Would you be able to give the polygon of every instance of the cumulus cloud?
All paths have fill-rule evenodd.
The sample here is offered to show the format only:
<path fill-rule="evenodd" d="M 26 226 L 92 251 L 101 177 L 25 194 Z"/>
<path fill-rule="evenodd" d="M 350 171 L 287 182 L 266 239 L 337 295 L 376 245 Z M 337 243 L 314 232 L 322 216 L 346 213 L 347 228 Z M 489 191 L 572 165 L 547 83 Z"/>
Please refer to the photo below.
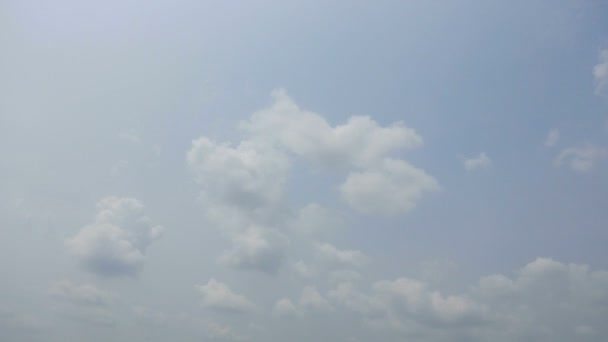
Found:
<path fill-rule="evenodd" d="M 560 137 L 560 133 L 558 129 L 554 128 L 548 132 L 546 139 L 545 137 L 545 140 L 544 145 L 547 147 L 551 147 L 555 146 L 558 142 Z"/>
<path fill-rule="evenodd" d="M 573 147 L 562 150 L 555 160 L 555 165 L 558 166 L 567 165 L 573 170 L 577 172 L 583 173 L 591 171 L 598 161 L 608 158 L 608 148 L 588 144 L 577 147 Z"/>
<path fill-rule="evenodd" d="M 345 201 L 351 206 L 362 213 L 390 215 L 406 212 L 414 208 L 420 197 L 426 192 L 439 190 L 439 186 L 436 180 L 422 170 L 414 167 L 402 160 L 390 159 L 385 159 L 381 164 L 368 170 L 357 172 L 351 172 L 344 183 L 340 187 L 340 191 Z"/>
<path fill-rule="evenodd" d="M 276 274 L 283 260 L 286 247 L 289 241 L 286 237 L 276 231 L 268 230 L 258 226 L 251 226 L 245 233 L 235 234 L 232 239 L 233 248 L 224 254 L 221 259 L 225 264 L 238 269 L 258 270 L 270 274 Z"/>
<path fill-rule="evenodd" d="M 270 107 L 259 111 L 253 114 L 250 119 L 241 123 L 241 128 L 258 139 L 269 141 L 289 151 L 326 168 L 365 167 L 378 163 L 394 150 L 414 148 L 422 144 L 422 138 L 412 129 L 399 122 L 394 123 L 386 127 L 382 127 L 368 116 L 352 116 L 344 124 L 333 127 L 320 114 L 301 109 L 287 94 L 284 89 L 278 89 L 272 92 L 273 102 Z"/>
<path fill-rule="evenodd" d="M 469 158 L 465 159 L 463 164 L 465 169 L 468 171 L 472 171 L 477 169 L 486 168 L 490 166 L 492 162 L 490 158 L 483 152 L 476 157 Z"/>
<path fill-rule="evenodd" d="M 250 210 L 274 205 L 282 199 L 289 163 L 285 156 L 268 144 L 249 141 L 244 141 L 234 147 L 229 144 L 221 144 L 204 137 L 193 141 L 192 146 L 187 155 L 187 162 L 193 173 L 195 181 L 201 186 L 204 199 L 212 204 L 218 201 L 222 204 Z"/>
<path fill-rule="evenodd" d="M 368 116 L 354 116 L 341 125 L 332 126 L 320 114 L 300 109 L 282 89 L 272 92 L 273 102 L 269 107 L 256 112 L 247 120 L 240 123 L 240 128 L 248 137 L 236 144 L 216 142 L 206 137 L 196 138 L 187 154 L 186 160 L 196 183 L 200 186 L 206 217 L 211 225 L 219 227 L 231 241 L 232 247 L 223 254 L 220 260 L 225 265 L 242 270 L 253 270 L 276 275 L 283 261 L 289 234 L 321 235 L 345 224 L 343 218 L 325 207 L 313 202 L 296 211 L 288 206 L 285 191 L 292 158 L 298 158 L 315 166 L 340 172 L 348 172 L 347 177 L 339 188 L 342 198 L 354 209 L 366 214 L 396 215 L 411 210 L 424 193 L 440 189 L 437 181 L 424 171 L 391 154 L 422 145 L 422 138 L 412 129 L 399 122 L 383 127 Z M 346 252 L 334 253 L 333 261 L 361 263 L 360 255 L 354 260 L 346 261 Z"/>
<path fill-rule="evenodd" d="M 586 338 L 591 341 L 600 341 L 608 332 L 603 321 L 608 313 L 608 271 L 592 271 L 587 265 L 565 264 L 546 258 L 540 258 L 522 267 L 513 277 L 500 274 L 481 277 L 477 284 L 460 294 L 445 294 L 433 289 L 425 282 L 417 279 L 402 277 L 392 280 L 376 281 L 368 292 L 356 289 L 352 283 L 346 282 L 340 284 L 327 295 L 338 307 L 357 314 L 367 326 L 384 330 L 389 329 L 395 333 L 395 337 L 415 336 L 426 341 L 464 340 L 471 341 L 511 341 L 515 340 L 570 341 Z"/>
<path fill-rule="evenodd" d="M 356 250 L 341 250 L 328 243 L 316 243 L 315 247 L 317 254 L 322 261 L 330 265 L 336 266 L 359 267 L 364 266 L 370 260 L 363 252 Z"/>
<path fill-rule="evenodd" d="M 255 305 L 246 298 L 245 296 L 232 292 L 226 284 L 219 282 L 212 278 L 208 282 L 206 285 L 197 286 L 197 288 L 202 295 L 202 300 L 203 306 L 209 309 L 221 312 L 234 313 L 243 313 L 251 311 L 255 309 Z"/>
<path fill-rule="evenodd" d="M 250 119 L 241 123 L 241 128 L 252 136 L 253 140 L 267 142 L 326 169 L 353 170 L 341 188 L 342 194 L 347 203 L 357 210 L 367 214 L 396 214 L 410 210 L 423 193 L 438 189 L 437 181 L 422 170 L 414 167 L 403 160 L 391 158 L 392 153 L 398 150 L 411 149 L 422 145 L 422 138 L 412 129 L 399 122 L 383 127 L 368 116 L 354 116 L 349 118 L 346 123 L 333 127 L 320 114 L 301 109 L 287 94 L 283 89 L 272 92 L 273 103 L 267 108 L 254 113 Z"/>
<path fill-rule="evenodd" d="M 600 95 L 605 88 L 608 83 L 608 49 L 603 49 L 599 54 L 598 60 L 598 64 L 595 65 L 593 69 L 593 75 L 595 83 L 595 94 Z"/>
<path fill-rule="evenodd" d="M 418 280 L 406 278 L 400 278 L 393 281 L 380 281 L 374 284 L 373 288 L 376 296 L 382 299 L 386 306 L 389 317 L 398 317 L 402 320 L 413 319 L 418 323 L 433 326 L 450 325 L 459 323 L 465 323 L 478 322 L 481 318 L 481 312 L 480 308 L 476 303 L 464 296 L 450 295 L 452 296 L 445 296 L 436 291 L 432 291 L 424 282 Z"/>
<path fill-rule="evenodd" d="M 97 213 L 94 222 L 84 227 L 73 237 L 65 241 L 66 246 L 71 254 L 77 257 L 88 271 L 104 276 L 135 275 L 142 269 L 145 259 L 145 253 L 148 246 L 162 235 L 163 228 L 152 223 L 148 217 L 144 215 L 144 207 L 138 200 L 131 198 L 107 197 L 97 203 Z"/>

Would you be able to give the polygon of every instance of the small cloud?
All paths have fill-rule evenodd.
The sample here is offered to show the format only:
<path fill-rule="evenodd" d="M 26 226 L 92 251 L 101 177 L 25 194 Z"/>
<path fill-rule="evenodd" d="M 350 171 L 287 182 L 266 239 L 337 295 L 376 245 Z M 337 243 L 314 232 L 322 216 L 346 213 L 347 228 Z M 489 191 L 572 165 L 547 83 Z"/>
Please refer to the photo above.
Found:
<path fill-rule="evenodd" d="M 284 256 L 286 247 L 289 242 L 282 234 L 256 226 L 252 226 L 245 232 L 241 234 L 237 234 L 232 238 L 233 248 L 222 256 L 221 261 L 227 265 L 236 269 L 247 270 L 254 270 L 273 275 L 277 273 L 282 263 Z"/>
<path fill-rule="evenodd" d="M 598 161 L 608 158 L 608 148 L 588 144 L 583 146 L 567 148 L 561 151 L 555 160 L 555 166 L 561 166 L 566 164 L 573 170 L 577 172 L 583 173 L 591 171 Z"/>
<path fill-rule="evenodd" d="M 323 261 L 329 264 L 337 266 L 358 267 L 362 267 L 368 263 L 369 259 L 365 254 L 360 251 L 356 250 L 341 250 L 330 244 L 326 243 L 317 243 L 315 246 L 317 254 Z"/>
<path fill-rule="evenodd" d="M 595 83 L 595 94 L 600 95 L 604 89 L 608 84 L 608 49 L 605 49 L 600 52 L 598 60 L 598 64 L 595 65 L 592 72 L 594 77 Z"/>
<path fill-rule="evenodd" d="M 365 214 L 376 214 L 389 216 L 408 212 L 414 208 L 422 195 L 427 192 L 438 191 L 440 187 L 437 181 L 423 170 L 417 168 L 402 160 L 387 158 L 379 165 L 371 169 L 363 171 L 351 172 L 344 183 L 339 188 L 343 199 L 354 209 Z"/>
<path fill-rule="evenodd" d="M 210 279 L 206 285 L 198 286 L 198 289 L 203 297 L 203 306 L 216 311 L 232 313 L 243 313 L 251 311 L 255 308 L 255 305 L 244 296 L 233 292 L 226 284 L 219 282 L 212 278 Z"/>
<path fill-rule="evenodd" d="M 560 133 L 558 129 L 554 128 L 549 131 L 545 140 L 544 145 L 547 147 L 551 147 L 555 146 L 558 142 L 560 137 Z"/>
<path fill-rule="evenodd" d="M 464 168 L 468 171 L 472 171 L 478 169 L 485 168 L 489 167 L 492 163 L 491 159 L 483 152 L 476 157 L 469 158 L 464 160 Z"/>
<path fill-rule="evenodd" d="M 162 235 L 163 228 L 152 223 L 150 219 L 144 215 L 144 205 L 136 199 L 130 198 L 107 197 L 97 203 L 97 214 L 93 223 L 86 225 L 74 236 L 66 240 L 65 244 L 71 254 L 77 257 L 81 262 L 86 270 L 102 276 L 113 276 L 136 275 L 141 269 L 145 261 L 145 252 L 148 246 Z"/>

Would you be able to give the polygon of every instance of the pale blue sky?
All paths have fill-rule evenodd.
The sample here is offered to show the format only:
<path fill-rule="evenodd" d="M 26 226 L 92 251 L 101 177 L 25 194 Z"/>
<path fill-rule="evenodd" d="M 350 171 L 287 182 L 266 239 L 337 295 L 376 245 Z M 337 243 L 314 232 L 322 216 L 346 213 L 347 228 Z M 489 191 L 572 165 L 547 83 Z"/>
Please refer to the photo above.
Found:
<path fill-rule="evenodd" d="M 107 1 L 103 2 L 0 0 L 0 311 L 0 341 L 179 341 L 234 340 L 265 341 L 489 341 L 605 341 L 608 335 L 603 319 L 608 313 L 608 172 L 608 3 L 601 1 L 216 1 Z"/>

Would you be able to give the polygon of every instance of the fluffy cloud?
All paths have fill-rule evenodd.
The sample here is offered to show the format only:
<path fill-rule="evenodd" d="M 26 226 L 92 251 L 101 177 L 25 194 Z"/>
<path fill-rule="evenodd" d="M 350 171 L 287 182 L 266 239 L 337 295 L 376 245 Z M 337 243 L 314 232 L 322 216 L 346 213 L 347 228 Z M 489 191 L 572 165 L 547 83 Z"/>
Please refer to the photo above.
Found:
<path fill-rule="evenodd" d="M 321 260 L 328 264 L 338 266 L 356 267 L 360 267 L 368 263 L 369 258 L 365 254 L 360 251 L 356 250 L 339 250 L 334 246 L 330 244 L 326 243 L 317 243 L 315 246 L 318 255 Z"/>
<path fill-rule="evenodd" d="M 246 298 L 245 296 L 232 292 L 226 284 L 219 282 L 212 278 L 208 282 L 206 285 L 202 285 L 197 287 L 202 295 L 202 302 L 204 307 L 220 312 L 235 313 L 243 313 L 251 311 L 255 309 L 255 305 Z"/>
<path fill-rule="evenodd" d="M 138 200 L 131 198 L 108 197 L 101 200 L 97 205 L 97 213 L 94 222 L 84 227 L 74 237 L 67 239 L 65 243 L 70 253 L 79 258 L 82 263 L 87 270 L 100 275 L 107 276 L 134 275 L 140 271 L 145 261 L 145 251 L 150 244 L 161 236 L 163 228 L 152 223 L 150 219 L 143 214 L 144 207 Z"/>
<path fill-rule="evenodd" d="M 560 137 L 560 133 L 558 129 L 554 128 L 549 131 L 545 140 L 544 145 L 547 147 L 551 147 L 555 146 L 558 142 Z"/>
<path fill-rule="evenodd" d="M 608 49 L 604 49 L 599 53 L 598 64 L 595 65 L 592 72 L 594 77 L 595 83 L 595 94 L 599 95 L 604 89 L 608 83 Z"/>
<path fill-rule="evenodd" d="M 383 127 L 367 116 L 354 116 L 349 118 L 346 123 L 333 127 L 319 114 L 301 109 L 282 89 L 272 92 L 273 103 L 267 108 L 253 114 L 249 120 L 241 123 L 241 128 L 252 136 L 253 140 L 267 142 L 324 168 L 344 170 L 355 169 L 360 171 L 352 171 L 341 188 L 342 194 L 347 203 L 357 210 L 367 214 L 396 214 L 410 210 L 424 192 L 438 189 L 438 183 L 422 170 L 414 167 L 403 160 L 391 159 L 391 155 L 394 151 L 414 148 L 422 145 L 422 138 L 412 129 L 399 122 Z"/>
<path fill-rule="evenodd" d="M 287 94 L 285 90 L 279 89 L 272 92 L 273 102 L 271 106 L 253 114 L 249 120 L 241 123 L 243 129 L 258 139 L 269 141 L 283 148 L 288 151 L 327 168 L 366 167 L 378 163 L 394 150 L 414 148 L 422 144 L 422 138 L 412 129 L 399 122 L 386 127 L 379 126 L 377 122 L 366 116 L 351 116 L 346 123 L 333 127 L 319 114 L 301 109 Z"/>
<path fill-rule="evenodd" d="M 391 155 L 399 150 L 415 148 L 422 144 L 422 138 L 412 129 L 399 122 L 383 127 L 367 116 L 353 116 L 342 125 L 332 126 L 319 114 L 300 109 L 282 89 L 272 92 L 273 102 L 269 107 L 253 114 L 249 120 L 241 122 L 240 128 L 248 136 L 238 144 L 219 143 L 203 136 L 194 140 L 186 158 L 195 181 L 200 187 L 206 215 L 209 223 L 220 228 L 233 245 L 219 260 L 224 264 L 239 270 L 254 270 L 276 275 L 285 256 L 289 234 L 320 235 L 345 224 L 342 217 L 316 203 L 311 203 L 296 211 L 288 206 L 285 191 L 292 157 L 296 157 L 315 166 L 340 172 L 349 171 L 346 178 L 339 188 L 342 198 L 354 209 L 366 214 L 395 215 L 411 210 L 424 193 L 440 189 L 437 181 L 425 171 Z M 348 254 L 354 251 L 333 251 L 333 255 L 323 246 L 325 257 L 335 263 L 361 264 L 363 259 L 359 254 Z"/>
<path fill-rule="evenodd" d="M 192 146 L 187 155 L 187 162 L 194 175 L 195 181 L 202 187 L 202 195 L 207 202 L 216 203 L 252 210 L 274 205 L 282 199 L 284 186 L 289 165 L 287 158 L 270 145 L 257 142 L 245 141 L 234 147 L 228 144 L 220 144 L 203 137 L 193 141 Z"/>
<path fill-rule="evenodd" d="M 439 190 L 439 186 L 436 180 L 423 171 L 412 166 L 403 160 L 385 159 L 380 165 L 369 170 L 358 172 L 351 172 L 344 183 L 340 187 L 341 194 L 345 201 L 351 206 L 362 213 L 390 215 L 406 212 L 414 208 L 420 197 L 426 192 Z"/>
<path fill-rule="evenodd" d="M 408 336 L 415 336 L 426 341 L 466 340 L 471 341 L 511 341 L 515 340 L 562 341 L 584 340 L 599 341 L 608 334 L 603 319 L 608 313 L 608 271 L 592 271 L 588 266 L 562 263 L 546 258 L 540 258 L 523 267 L 512 277 L 499 274 L 482 277 L 477 284 L 464 293 L 447 295 L 433 289 L 425 282 L 415 279 L 403 277 L 393 280 L 382 280 L 374 283 L 368 293 L 356 289 L 352 283 L 341 283 L 327 295 L 336 306 L 357 314 L 368 327 L 392 330 L 396 340 Z"/>
<path fill-rule="evenodd" d="M 574 171 L 583 173 L 591 171 L 598 161 L 608 158 L 608 148 L 588 144 L 577 147 L 573 147 L 562 150 L 555 160 L 555 165 L 560 166 L 566 164 Z"/>
<path fill-rule="evenodd" d="M 490 158 L 483 152 L 476 157 L 469 158 L 464 160 L 463 164 L 465 169 L 468 171 L 472 171 L 477 169 L 489 167 L 492 163 Z"/>
<path fill-rule="evenodd" d="M 289 241 L 280 233 L 257 226 L 251 226 L 245 233 L 235 234 L 232 239 L 233 248 L 220 258 L 225 264 L 238 269 L 247 269 L 256 270 L 271 274 L 276 274 L 283 260 L 286 247 Z"/>

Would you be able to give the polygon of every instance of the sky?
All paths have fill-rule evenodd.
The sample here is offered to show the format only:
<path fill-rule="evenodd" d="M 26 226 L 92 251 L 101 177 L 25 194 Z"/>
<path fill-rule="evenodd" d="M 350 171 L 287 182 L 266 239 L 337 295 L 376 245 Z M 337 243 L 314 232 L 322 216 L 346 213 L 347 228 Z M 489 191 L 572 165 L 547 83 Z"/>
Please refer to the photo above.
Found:
<path fill-rule="evenodd" d="M 608 22 L 608 3 L 600 0 L 462 1 L 248 1 L 134 0 L 82 1 L 0 0 L 0 341 L 343 341 L 348 342 L 389 341 L 607 341 L 608 337 Z"/>

